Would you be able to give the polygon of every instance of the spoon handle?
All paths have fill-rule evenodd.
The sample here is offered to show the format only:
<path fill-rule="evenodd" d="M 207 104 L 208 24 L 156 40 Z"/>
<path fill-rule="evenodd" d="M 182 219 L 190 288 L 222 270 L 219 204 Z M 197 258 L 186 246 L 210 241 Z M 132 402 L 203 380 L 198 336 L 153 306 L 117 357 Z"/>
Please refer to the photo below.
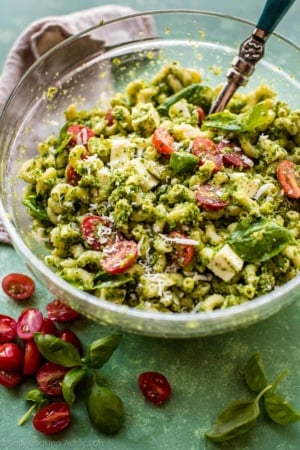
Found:
<path fill-rule="evenodd" d="M 296 0 L 267 0 L 264 8 L 255 28 L 252 33 L 240 46 L 238 55 L 233 59 L 231 68 L 227 73 L 227 82 L 219 94 L 210 111 L 212 113 L 223 111 L 226 106 L 238 88 L 247 84 L 249 78 L 254 72 L 256 63 L 263 57 L 265 44 L 268 37 L 272 32 L 294 2 Z"/>
<path fill-rule="evenodd" d="M 295 1 L 296 0 L 267 0 L 266 4 L 258 21 L 256 26 L 264 31 L 267 35 L 271 34 L 278 24 Z"/>

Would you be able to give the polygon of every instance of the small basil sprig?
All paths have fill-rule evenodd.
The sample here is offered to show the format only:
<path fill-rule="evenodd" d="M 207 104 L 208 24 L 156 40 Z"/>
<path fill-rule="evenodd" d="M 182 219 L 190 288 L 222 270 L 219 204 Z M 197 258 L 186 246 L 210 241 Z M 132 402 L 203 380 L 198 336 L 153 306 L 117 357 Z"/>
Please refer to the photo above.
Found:
<path fill-rule="evenodd" d="M 282 372 L 279 376 L 273 383 L 269 384 L 266 377 L 261 355 L 260 353 L 256 353 L 250 358 L 245 367 L 244 374 L 246 384 L 250 391 L 257 393 L 256 397 L 251 400 L 244 400 L 232 402 L 220 414 L 217 418 L 211 430 L 205 434 L 205 437 L 215 442 L 221 442 L 230 440 L 239 436 L 247 432 L 256 424 L 257 420 L 261 413 L 260 406 L 260 400 L 263 399 L 264 407 L 266 413 L 272 421 L 281 425 L 285 425 L 293 423 L 300 420 L 300 412 L 296 411 L 288 402 L 274 391 L 277 386 L 283 378 L 287 375 L 287 371 Z"/>
<path fill-rule="evenodd" d="M 33 402 L 33 404 L 22 417 L 18 420 L 18 425 L 21 426 L 30 418 L 33 413 L 37 411 L 43 406 L 49 402 L 49 401 L 45 395 L 38 389 L 29 390 L 25 397 L 25 401 L 26 400 Z"/>

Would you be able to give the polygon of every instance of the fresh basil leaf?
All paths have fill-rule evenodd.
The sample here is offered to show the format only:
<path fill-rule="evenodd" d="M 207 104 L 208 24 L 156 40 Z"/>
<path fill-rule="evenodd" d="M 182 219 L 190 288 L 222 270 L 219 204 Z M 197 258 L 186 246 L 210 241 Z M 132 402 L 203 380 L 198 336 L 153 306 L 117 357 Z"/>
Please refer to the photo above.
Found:
<path fill-rule="evenodd" d="M 255 424 L 260 414 L 259 401 L 259 396 L 254 400 L 245 400 L 232 402 L 217 418 L 215 423 L 211 430 L 205 434 L 205 437 L 215 442 L 221 442 L 230 440 L 239 436 L 249 431 Z"/>
<path fill-rule="evenodd" d="M 219 112 L 211 114 L 203 121 L 202 125 L 202 129 L 211 128 L 221 129 L 221 130 L 234 132 L 238 132 L 242 131 L 242 122 L 241 117 L 235 114 L 225 111 L 223 112 Z"/>
<path fill-rule="evenodd" d="M 159 105 L 157 109 L 160 114 L 167 114 L 170 107 L 174 104 L 183 99 L 185 99 L 188 103 L 196 105 L 200 105 L 203 109 L 205 113 L 208 113 L 211 105 L 213 96 L 213 92 L 211 88 L 207 86 L 198 83 L 194 83 L 182 89 L 176 93 L 166 99 L 165 102 Z"/>
<path fill-rule="evenodd" d="M 46 211 L 44 207 L 43 206 L 39 204 L 38 199 L 36 195 L 31 195 L 24 197 L 24 198 L 22 202 L 30 211 L 33 217 L 43 221 L 50 221 Z"/>
<path fill-rule="evenodd" d="M 83 365 L 78 349 L 72 344 L 61 339 L 60 338 L 50 334 L 35 333 L 34 338 L 40 352 L 46 359 L 54 363 L 61 365 L 65 367 L 70 367 L 81 366 Z"/>
<path fill-rule="evenodd" d="M 264 395 L 264 404 L 265 410 L 268 415 L 272 420 L 278 424 L 282 425 L 286 425 L 300 421 L 300 412 L 296 411 L 287 401 L 279 395 L 273 392 L 269 392 Z"/>
<path fill-rule="evenodd" d="M 199 158 L 192 154 L 187 152 L 179 151 L 172 153 L 172 154 L 170 158 L 170 165 L 175 174 L 180 174 L 193 170 L 195 167 L 199 162 Z"/>
<path fill-rule="evenodd" d="M 46 397 L 45 397 L 44 393 L 43 393 L 38 389 L 33 389 L 29 391 L 28 391 L 26 395 L 25 396 L 25 400 L 36 402 L 41 402 L 45 401 Z"/>
<path fill-rule="evenodd" d="M 256 353 L 249 359 L 245 367 L 244 372 L 245 379 L 249 389 L 255 392 L 259 392 L 265 388 L 268 384 L 268 383 L 262 361 L 262 357 L 260 353 Z"/>
<path fill-rule="evenodd" d="M 110 358 L 115 350 L 118 346 L 121 340 L 122 335 L 109 335 L 111 336 L 106 336 L 95 341 L 90 344 L 88 352 L 88 365 L 92 368 L 101 368 Z"/>
<path fill-rule="evenodd" d="M 87 372 L 87 368 L 78 367 L 74 367 L 66 373 L 62 382 L 62 391 L 64 399 L 71 407 L 74 404 L 75 400 L 75 394 L 74 390 L 79 382 L 83 379 Z"/>
<path fill-rule="evenodd" d="M 251 223 L 244 221 L 239 224 L 230 236 L 228 242 L 237 254 L 245 261 L 256 263 L 266 261 L 281 252 L 284 247 L 292 240 L 292 235 L 286 228 L 279 226 L 276 222 L 268 220 L 261 220 Z"/>
<path fill-rule="evenodd" d="M 276 114 L 274 111 L 274 103 L 271 99 L 267 99 L 256 104 L 251 108 L 250 108 L 248 112 L 243 115 L 241 123 L 241 132 L 258 131 L 263 131 L 267 129 L 275 119 Z"/>

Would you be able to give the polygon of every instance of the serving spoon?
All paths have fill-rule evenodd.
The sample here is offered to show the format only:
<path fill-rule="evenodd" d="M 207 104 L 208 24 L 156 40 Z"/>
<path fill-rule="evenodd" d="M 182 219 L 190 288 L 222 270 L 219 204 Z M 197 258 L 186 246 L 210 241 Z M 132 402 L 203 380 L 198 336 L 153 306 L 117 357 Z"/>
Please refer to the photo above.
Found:
<path fill-rule="evenodd" d="M 245 86 L 249 78 L 254 72 L 256 63 L 263 57 L 265 44 L 267 39 L 295 1 L 296 0 L 267 0 L 260 17 L 252 33 L 240 46 L 238 55 L 232 60 L 232 66 L 227 73 L 227 82 L 220 92 L 211 109 L 209 114 L 223 111 L 233 95 L 240 86 Z"/>

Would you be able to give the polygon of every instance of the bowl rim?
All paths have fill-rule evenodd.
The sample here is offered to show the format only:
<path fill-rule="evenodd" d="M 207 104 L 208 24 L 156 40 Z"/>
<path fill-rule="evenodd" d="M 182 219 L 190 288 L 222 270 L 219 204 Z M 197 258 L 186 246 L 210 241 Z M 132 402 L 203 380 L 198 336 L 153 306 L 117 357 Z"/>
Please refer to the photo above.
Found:
<path fill-rule="evenodd" d="M 184 325 L 191 323 L 191 327 L 195 329 L 194 336 L 201 335 L 200 323 L 205 323 L 204 332 L 211 325 L 216 326 L 213 334 L 217 334 L 218 324 L 222 333 L 228 330 L 235 322 L 240 326 L 253 323 L 259 317 L 261 321 L 283 307 L 281 297 L 278 298 L 278 291 L 283 295 L 299 287 L 299 276 L 296 276 L 283 285 L 264 295 L 244 303 L 217 310 L 198 312 L 184 312 L 178 313 L 153 311 L 142 309 L 133 308 L 126 305 L 120 305 L 100 299 L 86 292 L 76 288 L 61 278 L 32 253 L 18 233 L 14 225 L 6 214 L 1 194 L 0 199 L 0 216 L 11 238 L 15 250 L 21 254 L 39 272 L 43 272 L 43 277 L 47 277 L 56 288 L 66 291 L 81 301 L 86 301 L 101 310 L 114 315 L 122 314 L 131 319 L 149 320 L 158 321 L 162 324 L 173 323 Z M 22 84 L 24 79 L 58 48 L 62 48 L 78 38 L 99 28 L 126 20 L 140 17 L 170 14 L 182 14 L 206 16 L 225 19 L 255 27 L 254 22 L 238 17 L 211 11 L 188 9 L 162 9 L 145 11 L 119 17 L 88 28 L 68 38 L 44 54 L 27 70 L 11 93 L 0 115 L 0 123 L 13 98 Z M 274 32 L 272 34 L 299 52 L 300 47 L 280 34 Z M 272 302 L 273 308 L 269 311 L 266 307 Z M 292 301 L 287 300 L 286 306 Z M 244 317 L 248 312 L 250 316 Z M 134 331 L 134 328 L 128 331 Z"/>

